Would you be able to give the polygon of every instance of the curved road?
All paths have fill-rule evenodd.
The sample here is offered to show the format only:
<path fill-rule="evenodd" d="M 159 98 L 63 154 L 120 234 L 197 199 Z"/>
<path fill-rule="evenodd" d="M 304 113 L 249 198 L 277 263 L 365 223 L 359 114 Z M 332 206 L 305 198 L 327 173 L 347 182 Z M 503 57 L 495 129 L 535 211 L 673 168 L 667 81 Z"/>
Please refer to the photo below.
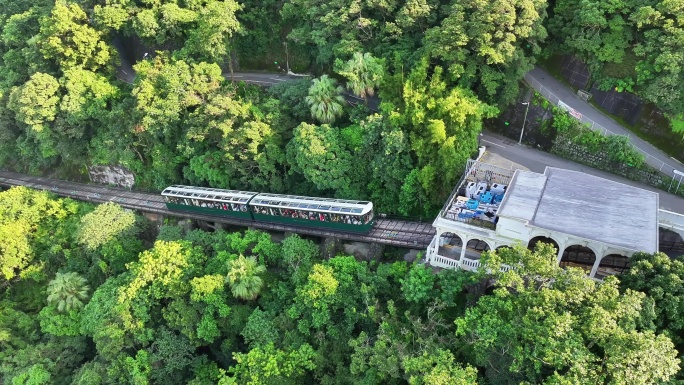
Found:
<path fill-rule="evenodd" d="M 545 96 L 550 92 L 565 103 L 580 113 L 585 117 L 604 127 L 615 134 L 624 135 L 628 136 L 632 144 L 640 150 L 646 157 L 646 163 L 666 174 L 672 176 L 672 171 L 677 170 L 684 173 L 684 164 L 664 153 L 651 144 L 647 142 L 635 135 L 629 130 L 625 128 L 590 104 L 584 101 L 577 96 L 574 90 L 562 83 L 540 67 L 536 67 L 525 75 L 528 84 Z"/>

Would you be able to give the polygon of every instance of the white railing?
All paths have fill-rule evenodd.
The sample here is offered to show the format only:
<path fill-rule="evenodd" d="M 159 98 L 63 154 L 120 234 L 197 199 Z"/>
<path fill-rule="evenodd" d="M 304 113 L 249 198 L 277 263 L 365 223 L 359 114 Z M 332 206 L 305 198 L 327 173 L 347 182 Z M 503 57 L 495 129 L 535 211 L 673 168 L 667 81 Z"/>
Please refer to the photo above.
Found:
<path fill-rule="evenodd" d="M 436 267 L 454 269 L 458 269 L 459 267 L 464 270 L 472 271 L 476 271 L 481 267 L 481 263 L 479 260 L 475 260 L 467 258 L 463 258 L 461 263 L 459 265 L 459 260 L 448 258 L 435 254 L 429 259 L 429 264 Z M 506 265 L 502 265 L 500 269 L 502 272 L 506 272 L 513 267 Z"/>
<path fill-rule="evenodd" d="M 545 87 L 528 72 L 524 78 L 530 86 L 535 89 L 545 98 L 554 105 L 567 111 L 571 115 L 587 125 L 593 130 L 602 132 L 605 136 L 612 135 L 626 135 L 616 133 L 609 130 L 603 126 L 573 109 L 562 101 L 559 97 Z M 638 151 L 644 155 L 645 162 L 667 175 L 671 174 L 670 169 L 673 168 L 669 165 L 663 172 L 663 166 L 668 165 L 637 147 L 632 146 Z"/>
<path fill-rule="evenodd" d="M 433 266 L 452 269 L 457 269 L 459 266 L 459 261 L 437 255 L 433 255 L 429 263 Z"/>
<path fill-rule="evenodd" d="M 681 214 L 665 210 L 659 209 L 658 216 L 659 226 L 662 227 L 674 230 L 678 232 L 684 232 L 684 214 Z"/>
<path fill-rule="evenodd" d="M 477 270 L 481 265 L 481 263 L 477 260 L 472 260 L 467 258 L 463 258 L 463 260 L 461 266 L 464 270 L 468 270 L 473 271 Z"/>

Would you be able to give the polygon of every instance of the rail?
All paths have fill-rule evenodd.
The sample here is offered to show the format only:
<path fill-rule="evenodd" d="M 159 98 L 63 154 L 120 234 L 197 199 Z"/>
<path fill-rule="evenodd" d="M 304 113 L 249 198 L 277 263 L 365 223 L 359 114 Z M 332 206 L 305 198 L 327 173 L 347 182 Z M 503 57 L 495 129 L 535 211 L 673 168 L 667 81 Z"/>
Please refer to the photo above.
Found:
<path fill-rule="evenodd" d="M 279 223 L 258 221 L 227 217 L 168 210 L 161 195 L 134 191 L 118 188 L 38 177 L 3 171 L 0 171 L 0 185 L 9 187 L 22 185 L 28 187 L 41 190 L 49 191 L 61 196 L 94 203 L 116 202 L 124 207 L 145 212 L 192 219 L 279 231 L 286 231 L 324 237 L 333 237 L 346 240 L 381 244 L 423 250 L 429 245 L 435 234 L 435 230 L 430 223 L 386 219 L 378 218 L 373 228 L 368 234 L 344 232 L 316 227 L 291 226 Z"/>

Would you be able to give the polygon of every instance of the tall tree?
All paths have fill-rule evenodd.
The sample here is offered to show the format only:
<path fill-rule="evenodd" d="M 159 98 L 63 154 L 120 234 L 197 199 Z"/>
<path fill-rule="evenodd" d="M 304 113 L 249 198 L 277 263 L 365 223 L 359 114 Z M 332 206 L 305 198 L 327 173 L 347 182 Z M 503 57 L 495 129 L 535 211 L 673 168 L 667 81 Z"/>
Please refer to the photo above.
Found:
<path fill-rule="evenodd" d="M 383 100 L 381 107 L 391 124 L 407 132 L 411 149 L 416 160 L 415 168 L 406 176 L 400 197 L 400 206 L 404 214 L 428 212 L 441 205 L 453 187 L 467 160 L 477 147 L 477 137 L 482 129 L 482 119 L 493 116 L 499 112 L 496 108 L 483 103 L 469 90 L 458 87 L 449 87 L 443 78 L 443 69 L 437 66 L 430 75 L 428 61 L 425 57 L 411 72 L 406 78 L 401 74 L 397 74 L 388 80 L 388 90 L 382 94 Z M 390 89 L 399 89 L 398 94 L 390 93 Z"/>
<path fill-rule="evenodd" d="M 382 60 L 374 57 L 369 53 L 365 53 L 355 52 L 353 56 L 350 60 L 343 62 L 338 58 L 335 62 L 335 71 L 347 79 L 347 87 L 357 96 L 363 98 L 367 103 L 367 98 L 374 95 L 375 88 L 379 86 L 384 72 L 384 64 Z"/>
<path fill-rule="evenodd" d="M 455 2 L 450 6 L 448 15 L 439 25 L 426 32 L 424 43 L 430 55 L 443 61 L 449 78 L 463 88 L 472 89 L 484 101 L 493 105 L 504 105 L 513 101 L 518 93 L 518 83 L 533 66 L 535 61 L 534 56 L 540 52 L 539 44 L 548 36 L 542 23 L 546 16 L 546 8 L 547 4 L 545 0 L 467 0 Z"/>
<path fill-rule="evenodd" d="M 333 123 L 337 117 L 341 116 L 343 112 L 344 100 L 342 96 L 343 88 L 337 85 L 335 79 L 329 78 L 326 74 L 318 78 L 313 80 L 308 95 L 305 99 L 311 110 L 312 117 L 323 123 Z"/>
<path fill-rule="evenodd" d="M 263 279 L 258 275 L 266 272 L 266 267 L 257 263 L 256 258 L 252 257 L 245 257 L 241 255 L 237 258 L 228 262 L 228 273 L 225 280 L 230 284 L 231 290 L 234 297 L 246 300 L 253 300 L 257 298 L 264 284 Z"/>
<path fill-rule="evenodd" d="M 81 220 L 81 225 L 76 234 L 77 241 L 90 249 L 95 249 L 119 237 L 135 237 L 140 230 L 136 226 L 136 218 L 134 213 L 126 210 L 114 202 L 109 202 L 104 204 L 98 205 L 94 211 L 83 216 Z"/>
<path fill-rule="evenodd" d="M 629 289 L 647 294 L 643 310 L 645 314 L 643 327 L 659 333 L 665 333 L 671 337 L 681 355 L 684 350 L 684 262 L 681 257 L 677 258 L 671 258 L 663 253 L 636 253 L 630 259 L 630 268 L 619 276 L 621 289 L 625 290 Z M 682 378 L 681 374 L 677 377 Z"/>
<path fill-rule="evenodd" d="M 205 61 L 221 63 L 225 60 L 229 52 L 228 49 L 231 45 L 231 38 L 240 31 L 240 24 L 236 17 L 236 12 L 243 8 L 235 0 L 221 0 L 219 1 L 209 1 L 198 13 L 197 26 L 188 32 L 188 37 L 183 52 L 189 57 Z M 230 67 L 232 74 L 232 63 Z"/>
<path fill-rule="evenodd" d="M 74 309 L 80 308 L 84 306 L 84 302 L 88 297 L 89 287 L 86 280 L 75 272 L 69 272 L 67 273 L 57 273 L 56 277 L 48 283 L 47 289 L 48 293 L 47 301 L 51 304 L 56 304 L 58 312 L 68 312 Z"/>
<path fill-rule="evenodd" d="M 87 16 L 77 3 L 61 0 L 57 0 L 50 17 L 41 20 L 41 31 L 39 37 L 39 44 L 41 51 L 46 58 L 55 60 L 62 69 L 77 67 L 93 71 L 105 68 L 112 65 L 113 49 L 103 40 L 104 34 L 91 27 Z"/>
<path fill-rule="evenodd" d="M 587 277 L 582 270 L 574 268 L 562 269 L 557 265 L 555 249 L 550 245 L 545 245 L 533 252 L 521 246 L 505 249 L 483 256 L 480 272 L 483 282 L 493 282 L 493 293 L 479 298 L 475 306 L 466 310 L 466 314 L 456 320 L 457 334 L 468 347 L 466 351 L 475 364 L 483 369 L 492 384 L 508 384 L 526 381 L 532 383 L 610 383 L 655 384 L 668 381 L 678 370 L 679 359 L 671 341 L 666 335 L 638 329 L 637 325 L 643 314 L 645 294 L 630 290 L 620 293 L 618 279 L 610 278 L 599 284 Z M 517 267 L 503 271 L 504 265 Z"/>

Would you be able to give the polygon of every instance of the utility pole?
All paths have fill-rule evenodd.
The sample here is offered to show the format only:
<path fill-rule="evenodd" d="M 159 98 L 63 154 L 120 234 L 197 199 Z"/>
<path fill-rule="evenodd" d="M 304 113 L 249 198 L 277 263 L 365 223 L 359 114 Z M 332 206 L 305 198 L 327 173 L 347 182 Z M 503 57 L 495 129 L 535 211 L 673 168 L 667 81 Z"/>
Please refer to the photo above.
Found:
<path fill-rule="evenodd" d="M 522 105 L 526 105 L 527 106 L 526 109 L 524 116 L 523 124 L 522 125 L 521 132 L 518 145 L 521 145 L 521 142 L 523 137 L 524 129 L 526 121 L 526 117 L 528 112 L 529 106 L 529 102 L 523 102 Z"/>
<path fill-rule="evenodd" d="M 287 42 L 283 42 L 284 46 L 285 46 L 286 56 L 286 66 L 287 74 L 291 73 L 290 72 L 289 63 L 288 43 Z"/>

